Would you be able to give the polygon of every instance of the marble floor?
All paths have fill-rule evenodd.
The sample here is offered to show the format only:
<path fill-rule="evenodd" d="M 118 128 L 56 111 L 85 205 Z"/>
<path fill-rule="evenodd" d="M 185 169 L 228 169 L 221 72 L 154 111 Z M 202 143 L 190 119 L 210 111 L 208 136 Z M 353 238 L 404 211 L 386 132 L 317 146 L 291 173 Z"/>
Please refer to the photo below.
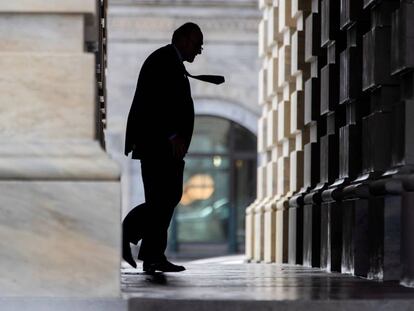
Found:
<path fill-rule="evenodd" d="M 246 264 L 241 256 L 226 257 L 201 260 L 184 263 L 187 270 L 180 273 L 168 273 L 151 276 L 142 273 L 141 267 L 134 269 L 123 266 L 122 271 L 122 289 L 124 296 L 129 302 L 129 310 L 231 310 L 308 310 L 353 310 L 360 308 L 367 310 L 414 310 L 414 289 L 402 287 L 396 282 L 376 282 L 337 273 L 327 273 L 318 269 L 296 266 L 272 264 Z"/>

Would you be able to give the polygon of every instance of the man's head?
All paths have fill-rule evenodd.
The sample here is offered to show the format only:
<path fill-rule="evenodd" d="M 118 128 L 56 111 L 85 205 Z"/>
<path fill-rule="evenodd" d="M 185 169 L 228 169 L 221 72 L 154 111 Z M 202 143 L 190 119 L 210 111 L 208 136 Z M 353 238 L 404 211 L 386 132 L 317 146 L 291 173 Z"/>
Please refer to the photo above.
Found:
<path fill-rule="evenodd" d="M 203 40 L 203 35 L 198 25 L 194 23 L 189 22 L 184 24 L 175 30 L 172 37 L 172 44 L 174 44 L 180 52 L 182 56 L 184 61 L 193 62 L 196 55 L 201 54 L 202 50 Z"/>

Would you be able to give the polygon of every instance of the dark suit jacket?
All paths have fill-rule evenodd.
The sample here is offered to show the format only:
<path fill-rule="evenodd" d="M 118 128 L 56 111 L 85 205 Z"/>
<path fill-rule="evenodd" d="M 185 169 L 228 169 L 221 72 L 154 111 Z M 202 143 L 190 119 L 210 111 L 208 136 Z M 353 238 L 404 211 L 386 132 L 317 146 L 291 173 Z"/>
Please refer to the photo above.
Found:
<path fill-rule="evenodd" d="M 169 138 L 173 135 L 180 135 L 185 141 L 187 150 L 190 144 L 194 123 L 194 108 L 188 79 L 185 73 L 184 65 L 180 60 L 174 47 L 170 44 L 153 52 L 145 61 L 140 72 L 134 97 L 128 117 L 125 144 L 125 156 L 132 152 L 133 159 L 141 159 L 145 158 L 171 156 L 171 144 Z"/>

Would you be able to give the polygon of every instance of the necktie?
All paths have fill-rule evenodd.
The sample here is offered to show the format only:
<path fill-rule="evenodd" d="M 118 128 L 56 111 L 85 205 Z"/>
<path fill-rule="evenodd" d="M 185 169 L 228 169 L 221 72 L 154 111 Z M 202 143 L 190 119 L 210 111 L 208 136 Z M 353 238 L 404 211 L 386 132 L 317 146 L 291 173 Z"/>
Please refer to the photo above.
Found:
<path fill-rule="evenodd" d="M 188 73 L 184 66 L 184 68 L 185 74 L 190 77 L 194 79 L 196 79 L 202 81 L 219 85 L 225 82 L 225 78 L 223 76 L 215 75 L 200 75 L 194 76 Z"/>

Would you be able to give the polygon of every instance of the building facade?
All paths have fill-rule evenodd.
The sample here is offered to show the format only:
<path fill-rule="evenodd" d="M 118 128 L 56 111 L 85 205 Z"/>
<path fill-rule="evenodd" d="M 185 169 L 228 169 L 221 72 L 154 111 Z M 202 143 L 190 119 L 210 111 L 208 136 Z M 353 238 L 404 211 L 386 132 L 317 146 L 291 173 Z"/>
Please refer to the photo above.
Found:
<path fill-rule="evenodd" d="M 262 63 L 259 82 L 259 103 L 262 109 L 258 133 L 260 161 L 258 169 L 258 193 L 256 201 L 248 207 L 246 215 L 247 238 L 246 251 L 249 260 L 256 261 L 301 264 L 381 280 L 398 280 L 405 285 L 412 285 L 413 274 L 412 211 L 413 204 L 412 185 L 414 135 L 412 122 L 414 53 L 409 48 L 413 46 L 413 30 L 414 6 L 411 1 L 291 0 L 260 0 L 260 6 L 263 16 L 260 24 L 259 41 L 259 53 Z"/>

